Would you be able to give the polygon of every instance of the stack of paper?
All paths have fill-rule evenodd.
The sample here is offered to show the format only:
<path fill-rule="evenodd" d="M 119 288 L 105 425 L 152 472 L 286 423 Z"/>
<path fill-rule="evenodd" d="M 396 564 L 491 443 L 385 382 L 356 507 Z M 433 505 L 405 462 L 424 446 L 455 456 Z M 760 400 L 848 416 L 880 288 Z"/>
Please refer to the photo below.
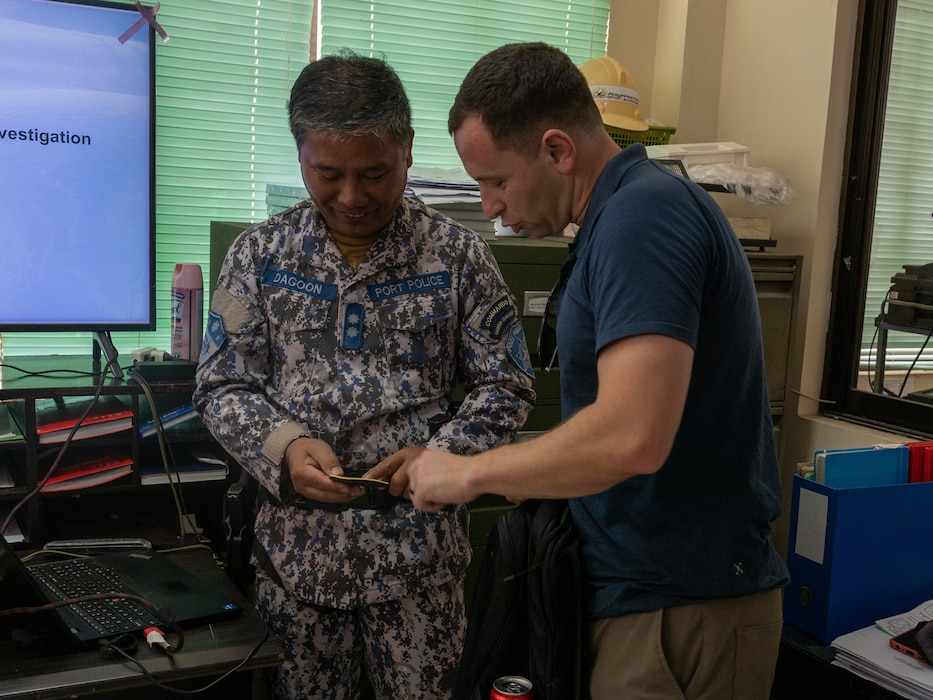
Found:
<path fill-rule="evenodd" d="M 0 489 L 9 488 L 13 488 L 15 484 L 10 468 L 6 463 L 0 461 Z"/>
<path fill-rule="evenodd" d="M 17 425 L 9 408 L 5 402 L 0 401 L 0 441 L 8 441 L 21 440 L 23 437 L 19 430 Z"/>
<path fill-rule="evenodd" d="M 8 543 L 21 543 L 25 541 L 25 537 L 21 529 L 15 513 L 11 518 L 2 534 Z M 0 504 L 0 526 L 4 523 L 9 516 L 10 512 L 10 508 L 3 504 Z"/>
<path fill-rule="evenodd" d="M 835 652 L 834 664 L 844 667 L 856 674 L 905 697 L 926 700 L 933 699 L 933 667 L 893 649 L 890 645 L 890 640 L 893 636 L 913 627 L 919 621 L 933 618 L 933 599 L 920 605 L 907 613 L 880 620 L 876 624 L 841 636 L 834 640 L 831 645 Z"/>
<path fill-rule="evenodd" d="M 175 483 L 184 483 L 219 480 L 227 479 L 228 469 L 225 460 L 210 451 L 191 447 L 191 450 L 179 452 L 176 457 L 176 464 L 167 473 L 164 465 L 153 459 L 146 462 L 141 471 L 141 485 L 168 484 L 170 479 Z"/>
<path fill-rule="evenodd" d="M 409 170 L 408 181 L 408 192 L 412 194 L 431 206 L 438 203 L 467 202 L 472 201 L 476 202 L 480 201 L 479 185 L 462 169 L 428 168 L 414 169 Z"/>

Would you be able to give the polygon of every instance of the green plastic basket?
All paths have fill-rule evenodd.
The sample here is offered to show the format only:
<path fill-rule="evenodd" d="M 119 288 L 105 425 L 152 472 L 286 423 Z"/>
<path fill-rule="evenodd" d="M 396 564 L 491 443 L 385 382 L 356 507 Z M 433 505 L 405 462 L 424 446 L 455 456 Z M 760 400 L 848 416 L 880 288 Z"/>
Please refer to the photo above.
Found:
<path fill-rule="evenodd" d="M 646 131 L 632 131 L 605 125 L 606 130 L 612 138 L 620 147 L 624 148 L 634 143 L 642 143 L 646 145 L 664 145 L 669 143 L 671 137 L 676 131 L 676 127 L 652 126 Z"/>

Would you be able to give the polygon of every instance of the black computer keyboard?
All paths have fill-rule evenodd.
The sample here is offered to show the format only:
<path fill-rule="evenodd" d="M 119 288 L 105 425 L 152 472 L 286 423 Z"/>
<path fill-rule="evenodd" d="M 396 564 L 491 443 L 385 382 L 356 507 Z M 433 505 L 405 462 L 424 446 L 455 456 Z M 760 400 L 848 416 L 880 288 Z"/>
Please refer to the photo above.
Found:
<path fill-rule="evenodd" d="M 32 575 L 62 600 L 96 594 L 127 592 L 124 585 L 115 573 L 95 561 L 86 559 L 74 559 L 31 567 Z M 151 625 L 158 625 L 159 621 L 148 609 L 137 601 L 125 598 L 108 598 L 74 604 L 70 607 L 94 629 L 102 635 L 109 636 L 142 629 Z"/>

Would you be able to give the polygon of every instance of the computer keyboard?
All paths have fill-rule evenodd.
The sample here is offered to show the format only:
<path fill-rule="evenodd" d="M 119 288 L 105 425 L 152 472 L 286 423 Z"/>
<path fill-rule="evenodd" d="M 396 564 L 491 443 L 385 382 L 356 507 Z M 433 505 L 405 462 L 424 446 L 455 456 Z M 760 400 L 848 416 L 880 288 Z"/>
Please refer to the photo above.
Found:
<path fill-rule="evenodd" d="M 106 593 L 130 593 L 115 573 L 95 561 L 86 559 L 75 559 L 30 567 L 32 575 L 62 600 Z M 101 635 L 116 635 L 160 624 L 158 619 L 144 606 L 136 601 L 125 598 L 108 598 L 73 604 L 71 608 Z"/>

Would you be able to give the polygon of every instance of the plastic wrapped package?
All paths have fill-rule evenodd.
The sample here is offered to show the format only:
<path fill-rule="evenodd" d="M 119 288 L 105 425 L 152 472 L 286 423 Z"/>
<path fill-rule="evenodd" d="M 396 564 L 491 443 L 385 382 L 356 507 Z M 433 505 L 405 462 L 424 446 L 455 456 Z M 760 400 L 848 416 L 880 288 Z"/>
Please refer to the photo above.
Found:
<path fill-rule="evenodd" d="M 757 204 L 788 204 L 797 194 L 786 177 L 768 168 L 747 166 L 734 163 L 721 162 L 716 163 L 692 165 L 687 168 L 689 178 L 698 183 L 718 185 L 747 201 Z"/>

